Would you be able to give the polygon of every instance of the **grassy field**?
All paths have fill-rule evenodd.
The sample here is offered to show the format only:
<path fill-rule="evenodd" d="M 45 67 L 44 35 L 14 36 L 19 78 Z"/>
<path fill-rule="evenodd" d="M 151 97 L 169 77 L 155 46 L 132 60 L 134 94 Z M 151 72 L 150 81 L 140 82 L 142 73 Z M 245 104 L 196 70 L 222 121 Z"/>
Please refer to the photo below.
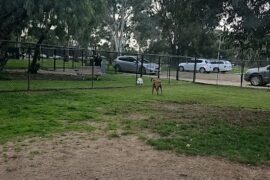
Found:
<path fill-rule="evenodd" d="M 27 69 L 28 65 L 28 60 L 26 59 L 24 60 L 12 59 L 8 61 L 5 67 L 7 69 Z M 57 59 L 56 62 L 56 69 L 63 69 L 63 67 L 68 68 L 79 68 L 83 65 L 82 64 L 81 62 L 74 62 L 74 64 L 72 64 L 72 60 L 68 60 L 70 61 L 64 63 L 63 59 Z M 41 59 L 39 62 L 40 65 L 42 69 L 53 69 L 54 67 L 54 60 L 52 59 Z M 161 64 L 161 67 L 162 71 L 167 72 L 169 68 L 167 64 Z M 172 71 L 176 71 L 177 68 L 175 67 L 170 67 L 171 72 Z M 110 71 L 114 72 L 114 70 L 110 65 Z M 159 62 L 154 62 L 157 63 Z"/>
<path fill-rule="evenodd" d="M 28 60 L 26 59 L 22 60 L 12 59 L 8 61 L 5 67 L 7 69 L 27 69 L 28 67 Z M 70 68 L 76 68 L 81 67 L 82 62 L 76 62 L 72 63 L 72 60 L 71 60 L 67 62 L 63 62 L 65 61 L 61 59 L 57 59 L 56 62 L 56 67 L 57 69 Z M 53 69 L 54 67 L 54 60 L 52 59 L 42 59 L 37 63 L 39 63 L 42 69 Z"/>
<path fill-rule="evenodd" d="M 51 75 L 53 76 L 45 75 L 31 75 L 30 78 L 31 79 L 30 84 L 30 90 L 39 90 L 60 89 L 64 89 L 87 88 L 92 88 L 92 82 L 91 77 L 86 77 L 84 80 L 83 77 L 75 77 L 63 76 Z M 108 74 L 104 75 L 98 79 L 93 81 L 93 88 L 119 87 L 135 86 L 136 80 L 135 75 L 125 76 L 121 74 Z M 27 90 L 27 76 L 23 77 L 19 77 L 20 79 L 13 78 L 11 74 L 11 76 L 6 75 L 2 80 L 0 79 L 0 91 L 4 91 Z M 146 84 L 150 85 L 150 80 L 146 76 L 145 81 Z"/>
<path fill-rule="evenodd" d="M 241 74 L 241 67 L 240 66 L 237 66 L 233 67 L 233 68 L 231 72 L 235 74 Z M 250 68 L 246 67 L 245 67 L 243 72 L 246 73 L 246 71 Z"/>
<path fill-rule="evenodd" d="M 147 143 L 159 150 L 169 150 L 182 154 L 220 157 L 239 162 L 255 164 L 270 164 L 270 99 L 269 92 L 265 91 L 232 87 L 220 87 L 177 82 L 170 86 L 164 82 L 164 94 L 160 96 L 152 96 L 150 87 L 136 87 L 120 89 L 100 90 L 75 90 L 51 92 L 7 93 L 0 93 L 0 143 L 4 144 L 9 141 L 19 141 L 23 138 L 40 136 L 45 137 L 60 133 L 73 131 L 93 133 L 97 130 L 101 130 L 110 138 L 132 134 L 138 136 Z"/>

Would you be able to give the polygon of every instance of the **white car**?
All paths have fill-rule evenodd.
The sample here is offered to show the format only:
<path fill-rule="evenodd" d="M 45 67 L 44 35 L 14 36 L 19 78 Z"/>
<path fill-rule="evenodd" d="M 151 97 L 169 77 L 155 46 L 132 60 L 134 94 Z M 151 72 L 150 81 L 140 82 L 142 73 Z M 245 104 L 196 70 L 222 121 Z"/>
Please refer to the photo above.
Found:
<path fill-rule="evenodd" d="M 199 71 L 201 73 L 207 73 L 205 72 L 209 73 L 213 71 L 213 68 L 209 60 L 205 59 L 197 59 L 197 62 L 196 71 Z M 196 60 L 189 60 L 185 63 L 180 63 L 179 66 L 179 71 L 183 72 L 184 71 L 194 71 L 195 61 Z"/>
<path fill-rule="evenodd" d="M 46 58 L 49 57 L 45 54 L 40 54 L 40 57 L 42 58 Z"/>
<path fill-rule="evenodd" d="M 225 72 L 223 73 L 227 72 L 232 71 L 232 65 L 230 61 L 218 60 L 211 60 L 211 62 L 210 62 L 212 66 L 213 70 L 213 72 L 217 73 L 221 72 Z"/>

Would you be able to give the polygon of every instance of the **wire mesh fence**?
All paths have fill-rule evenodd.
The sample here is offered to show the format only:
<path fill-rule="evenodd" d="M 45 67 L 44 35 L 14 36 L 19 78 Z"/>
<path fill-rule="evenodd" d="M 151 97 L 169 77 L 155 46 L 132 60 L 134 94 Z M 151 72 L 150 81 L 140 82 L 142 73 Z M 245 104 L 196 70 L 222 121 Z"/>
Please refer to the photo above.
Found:
<path fill-rule="evenodd" d="M 75 89 L 110 88 L 136 86 L 138 78 L 144 79 L 144 85 L 151 85 L 150 77 L 155 77 L 163 79 L 164 83 L 172 84 L 181 81 L 219 85 L 239 86 L 240 87 L 262 86 L 269 89 L 270 77 L 270 67 L 269 59 L 252 61 L 248 60 L 238 60 L 230 61 L 181 56 L 149 54 L 121 53 L 73 47 L 66 47 L 47 45 L 39 45 L 27 43 L 4 41 L 0 41 L 0 91 L 40 90 Z M 33 73 L 33 68 L 37 71 Z"/>

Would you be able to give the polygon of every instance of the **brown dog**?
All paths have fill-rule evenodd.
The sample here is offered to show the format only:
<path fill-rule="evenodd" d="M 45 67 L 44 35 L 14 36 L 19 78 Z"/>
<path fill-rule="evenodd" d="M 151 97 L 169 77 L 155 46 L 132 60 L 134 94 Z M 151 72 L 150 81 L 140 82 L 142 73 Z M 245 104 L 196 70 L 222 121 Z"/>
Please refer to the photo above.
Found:
<path fill-rule="evenodd" d="M 162 84 L 160 79 L 156 78 L 151 78 L 152 86 L 152 94 L 154 94 L 154 90 L 156 90 L 157 94 L 158 96 L 159 94 L 159 88 L 161 91 L 161 95 L 163 93 L 162 90 Z"/>

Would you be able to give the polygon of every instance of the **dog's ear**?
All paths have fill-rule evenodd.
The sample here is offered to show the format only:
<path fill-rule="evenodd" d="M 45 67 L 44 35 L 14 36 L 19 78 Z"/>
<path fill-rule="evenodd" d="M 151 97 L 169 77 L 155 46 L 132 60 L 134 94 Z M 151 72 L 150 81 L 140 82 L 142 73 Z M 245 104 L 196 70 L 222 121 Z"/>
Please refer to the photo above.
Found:
<path fill-rule="evenodd" d="M 150 78 L 151 83 L 153 80 L 153 78 Z"/>

